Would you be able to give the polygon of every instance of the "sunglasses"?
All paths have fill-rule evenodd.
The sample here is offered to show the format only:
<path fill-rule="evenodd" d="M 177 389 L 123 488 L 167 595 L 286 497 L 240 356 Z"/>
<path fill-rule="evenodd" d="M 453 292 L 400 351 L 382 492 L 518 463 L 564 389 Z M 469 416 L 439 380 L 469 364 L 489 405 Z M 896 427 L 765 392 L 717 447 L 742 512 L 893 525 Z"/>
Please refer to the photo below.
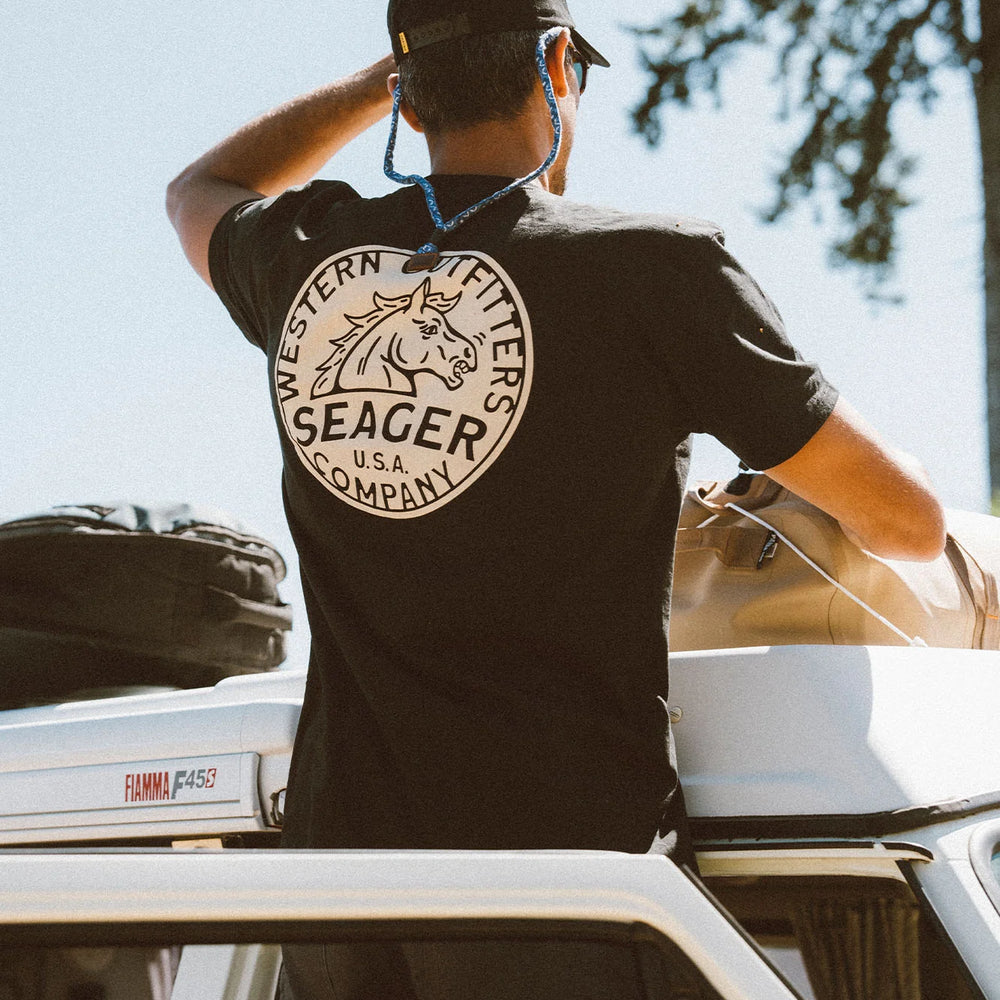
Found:
<path fill-rule="evenodd" d="M 573 67 L 578 83 L 578 88 L 580 95 L 585 91 L 589 66 L 591 65 L 590 61 L 583 55 L 571 47 L 569 47 Z"/>

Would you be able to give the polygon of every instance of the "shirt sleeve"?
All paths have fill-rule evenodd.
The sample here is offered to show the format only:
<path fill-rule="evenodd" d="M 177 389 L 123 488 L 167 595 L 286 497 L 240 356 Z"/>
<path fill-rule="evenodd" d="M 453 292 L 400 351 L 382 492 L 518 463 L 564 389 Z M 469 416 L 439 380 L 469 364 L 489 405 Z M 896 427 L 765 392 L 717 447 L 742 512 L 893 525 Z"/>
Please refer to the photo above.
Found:
<path fill-rule="evenodd" d="M 322 224 L 329 206 L 361 197 L 348 184 L 328 181 L 314 181 L 306 185 L 290 189 L 277 197 L 249 200 L 235 205 L 223 215 L 212 234 L 209 247 L 209 268 L 213 287 L 235 323 L 249 341 L 266 351 L 271 320 L 270 291 L 274 286 L 274 276 L 293 247 L 309 236 L 312 229 Z"/>
<path fill-rule="evenodd" d="M 685 298 L 688 302 L 687 337 L 662 346 L 668 351 L 663 359 L 689 414 L 691 432 L 710 433 L 753 469 L 768 469 L 791 457 L 815 434 L 833 410 L 839 394 L 816 365 L 805 360 L 787 339 L 782 319 L 770 299 L 725 248 L 721 232 L 699 238 L 693 262 L 699 265 L 687 270 Z"/>

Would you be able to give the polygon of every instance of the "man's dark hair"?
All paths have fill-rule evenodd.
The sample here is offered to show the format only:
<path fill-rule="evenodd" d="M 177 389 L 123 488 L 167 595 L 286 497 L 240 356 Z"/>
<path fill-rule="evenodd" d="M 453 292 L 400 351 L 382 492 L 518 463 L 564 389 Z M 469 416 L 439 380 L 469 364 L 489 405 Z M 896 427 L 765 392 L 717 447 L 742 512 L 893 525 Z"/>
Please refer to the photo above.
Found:
<path fill-rule="evenodd" d="M 523 108 L 538 79 L 535 55 L 539 33 L 532 31 L 511 31 L 462 38 L 416 50 L 403 59 L 399 68 L 403 96 L 413 109 L 426 132 L 437 133 L 461 129 L 486 121 L 501 121 L 515 118 Z"/>

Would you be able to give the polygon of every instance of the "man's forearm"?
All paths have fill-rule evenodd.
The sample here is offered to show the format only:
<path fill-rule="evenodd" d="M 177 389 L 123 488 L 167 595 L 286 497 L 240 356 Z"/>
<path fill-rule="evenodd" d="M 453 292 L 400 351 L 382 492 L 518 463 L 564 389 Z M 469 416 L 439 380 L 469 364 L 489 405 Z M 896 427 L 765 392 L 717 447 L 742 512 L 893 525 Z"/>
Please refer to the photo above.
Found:
<path fill-rule="evenodd" d="M 392 57 L 388 56 L 367 68 L 286 103 L 243 126 L 190 166 L 185 173 L 205 175 L 270 196 L 308 180 L 340 149 L 387 114 L 392 107 L 385 80 L 396 69 Z"/>
<path fill-rule="evenodd" d="M 212 284 L 208 256 L 211 235 L 218 221 L 230 207 L 249 198 L 279 194 L 287 188 L 308 181 L 340 149 L 387 114 L 392 107 L 386 78 L 396 70 L 391 55 L 367 68 L 289 102 L 243 126 L 182 171 L 167 188 L 166 208 L 189 262 L 208 284 Z"/>

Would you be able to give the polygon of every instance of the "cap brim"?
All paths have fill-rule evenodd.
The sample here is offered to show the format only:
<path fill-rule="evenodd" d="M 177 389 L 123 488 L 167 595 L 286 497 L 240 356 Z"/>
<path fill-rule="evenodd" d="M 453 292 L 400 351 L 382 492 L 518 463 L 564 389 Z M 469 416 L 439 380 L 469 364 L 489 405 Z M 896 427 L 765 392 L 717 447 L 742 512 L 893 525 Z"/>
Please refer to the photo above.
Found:
<path fill-rule="evenodd" d="M 574 28 L 571 31 L 572 41 L 577 50 L 587 58 L 592 64 L 604 67 L 610 67 L 610 62 L 595 48 Z"/>

